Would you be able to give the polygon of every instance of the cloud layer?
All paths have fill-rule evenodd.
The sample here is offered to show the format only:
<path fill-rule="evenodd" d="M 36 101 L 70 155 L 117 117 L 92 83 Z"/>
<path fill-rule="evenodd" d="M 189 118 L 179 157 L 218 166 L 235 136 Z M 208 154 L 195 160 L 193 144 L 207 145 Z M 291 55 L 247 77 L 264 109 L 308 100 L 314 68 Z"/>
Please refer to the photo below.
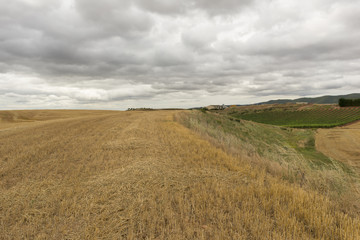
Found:
<path fill-rule="evenodd" d="M 275 98 L 347 93 L 360 91 L 360 2 L 327 0 L 300 1 L 290 0 L 256 0 L 226 0 L 222 1 L 198 0 L 173 1 L 169 0 L 103 0 L 20 0 L 10 1 L 0 0 L 0 109 L 23 108 L 99 108 L 122 109 L 129 107 L 187 107 L 219 103 L 250 103 Z"/>

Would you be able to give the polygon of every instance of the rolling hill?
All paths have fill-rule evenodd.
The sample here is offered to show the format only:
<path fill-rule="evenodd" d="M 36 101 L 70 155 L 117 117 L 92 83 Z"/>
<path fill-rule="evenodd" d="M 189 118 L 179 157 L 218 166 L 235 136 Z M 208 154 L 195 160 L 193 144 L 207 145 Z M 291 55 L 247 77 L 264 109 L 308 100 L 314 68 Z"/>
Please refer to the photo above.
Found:
<path fill-rule="evenodd" d="M 329 95 L 318 97 L 312 98 L 308 98 L 288 99 L 282 99 L 272 100 L 265 102 L 258 103 L 259 105 L 264 104 L 278 104 L 289 103 L 304 102 L 316 104 L 336 104 L 340 98 L 353 99 L 360 98 L 360 93 L 353 93 L 351 94 L 345 95 L 341 95 L 333 96 Z"/>

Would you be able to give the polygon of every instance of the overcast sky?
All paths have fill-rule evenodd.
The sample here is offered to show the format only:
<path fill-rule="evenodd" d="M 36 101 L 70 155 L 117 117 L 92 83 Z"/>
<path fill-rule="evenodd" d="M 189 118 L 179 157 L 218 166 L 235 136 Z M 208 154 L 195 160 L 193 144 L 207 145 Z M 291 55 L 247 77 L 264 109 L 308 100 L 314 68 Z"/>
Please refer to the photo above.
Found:
<path fill-rule="evenodd" d="M 0 109 L 59 108 L 124 109 L 130 107 L 188 107 L 215 104 L 245 104 L 280 98 L 293 98 L 305 96 L 333 95 L 360 92 L 360 1 L 348 0 L 257 0 L 100 0 L 0 0 Z"/>

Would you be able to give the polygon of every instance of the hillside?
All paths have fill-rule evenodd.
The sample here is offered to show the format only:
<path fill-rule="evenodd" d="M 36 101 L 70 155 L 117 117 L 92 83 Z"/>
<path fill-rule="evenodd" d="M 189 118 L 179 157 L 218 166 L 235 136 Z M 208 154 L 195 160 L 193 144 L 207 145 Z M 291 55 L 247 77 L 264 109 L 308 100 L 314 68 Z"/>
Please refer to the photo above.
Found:
<path fill-rule="evenodd" d="M 229 108 L 224 111 L 218 111 L 219 114 L 227 115 L 234 118 L 252 121 L 260 123 L 276 125 L 286 127 L 309 128 L 329 128 L 348 124 L 355 121 L 360 120 L 360 107 L 345 107 L 343 108 L 336 105 L 308 104 L 293 104 L 289 103 L 287 104 L 274 104 L 258 105 L 234 107 Z"/>
<path fill-rule="evenodd" d="M 257 103 L 260 104 L 276 104 L 289 103 L 304 102 L 316 104 L 337 104 L 339 99 L 342 98 L 352 99 L 356 99 L 360 98 L 360 93 L 353 93 L 351 94 L 346 95 L 328 96 L 324 96 L 312 98 L 308 98 L 288 99 L 284 99 L 272 100 L 265 102 Z"/>
<path fill-rule="evenodd" d="M 238 119 L 223 114 L 215 113 L 200 113 L 198 110 L 185 114 L 181 118 L 183 123 L 209 140 L 229 153 L 235 155 L 247 156 L 246 161 L 257 168 L 262 168 L 272 175 L 280 177 L 288 181 L 331 197 L 332 200 L 338 203 L 349 210 L 344 209 L 344 211 L 360 213 L 360 176 L 360 172 L 357 165 L 357 161 L 343 161 L 343 159 L 331 158 L 318 151 L 316 148 L 315 138 L 317 131 L 313 129 L 301 129 L 287 128 Z M 356 151 L 359 155 L 358 150 L 354 149 L 352 151 L 354 155 L 352 159 L 356 158 Z M 333 129 L 337 133 L 339 129 Z"/>
<path fill-rule="evenodd" d="M 277 127 L 263 127 L 258 124 L 236 122 L 216 115 L 204 114 L 199 111 L 163 111 L 93 112 L 66 112 L 66 118 L 61 118 L 61 112 L 43 113 L 43 118 L 36 112 L 32 114 L 27 113 L 25 122 L 13 121 L 14 117 L 1 117 L 9 122 L 0 131 L 0 238 L 5 239 L 360 239 L 360 216 L 341 205 L 342 201 L 335 198 L 334 193 L 346 195 L 348 188 L 346 184 L 353 180 L 343 171 L 350 171 L 347 167 L 336 162 L 322 164 L 320 170 L 311 172 L 311 165 L 306 165 L 305 176 L 293 167 L 300 155 L 286 145 L 281 148 L 283 137 L 293 135 Z M 283 167 L 291 174 L 281 176 L 282 166 L 274 163 L 286 153 L 289 163 Z M 267 161 L 269 170 L 257 162 L 266 161 L 263 154 L 274 157 Z M 22 112 L 12 111 L 10 115 L 22 120 Z M 309 155 L 314 155 L 308 147 L 312 142 L 304 142 L 304 151 L 310 150 Z M 310 187 L 313 180 L 325 184 Z M 9 116 L 9 112 L 0 112 L 0 116 Z M 305 138 L 311 139 L 311 133 L 305 132 Z M 200 130 L 215 131 L 205 135 Z M 283 131 L 280 137 L 272 138 Z"/>

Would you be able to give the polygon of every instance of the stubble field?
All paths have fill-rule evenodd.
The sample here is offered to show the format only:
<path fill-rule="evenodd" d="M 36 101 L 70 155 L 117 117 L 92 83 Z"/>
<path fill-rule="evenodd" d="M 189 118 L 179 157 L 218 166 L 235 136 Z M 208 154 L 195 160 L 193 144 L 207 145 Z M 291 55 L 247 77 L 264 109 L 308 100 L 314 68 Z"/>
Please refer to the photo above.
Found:
<path fill-rule="evenodd" d="M 360 123 L 358 120 L 357 122 L 341 127 L 334 128 L 330 129 L 318 129 L 316 137 L 317 149 L 327 155 L 335 159 L 337 159 L 354 167 L 360 175 L 360 141 L 359 143 L 360 135 Z"/>
<path fill-rule="evenodd" d="M 207 140 L 174 120 L 175 111 L 128 112 L 96 111 L 0 111 L 0 212 L 0 239 L 7 239 L 360 239 L 360 222 L 358 216 L 349 216 L 325 196 L 289 183 L 249 164 L 246 153 L 235 156 L 212 144 Z"/>

